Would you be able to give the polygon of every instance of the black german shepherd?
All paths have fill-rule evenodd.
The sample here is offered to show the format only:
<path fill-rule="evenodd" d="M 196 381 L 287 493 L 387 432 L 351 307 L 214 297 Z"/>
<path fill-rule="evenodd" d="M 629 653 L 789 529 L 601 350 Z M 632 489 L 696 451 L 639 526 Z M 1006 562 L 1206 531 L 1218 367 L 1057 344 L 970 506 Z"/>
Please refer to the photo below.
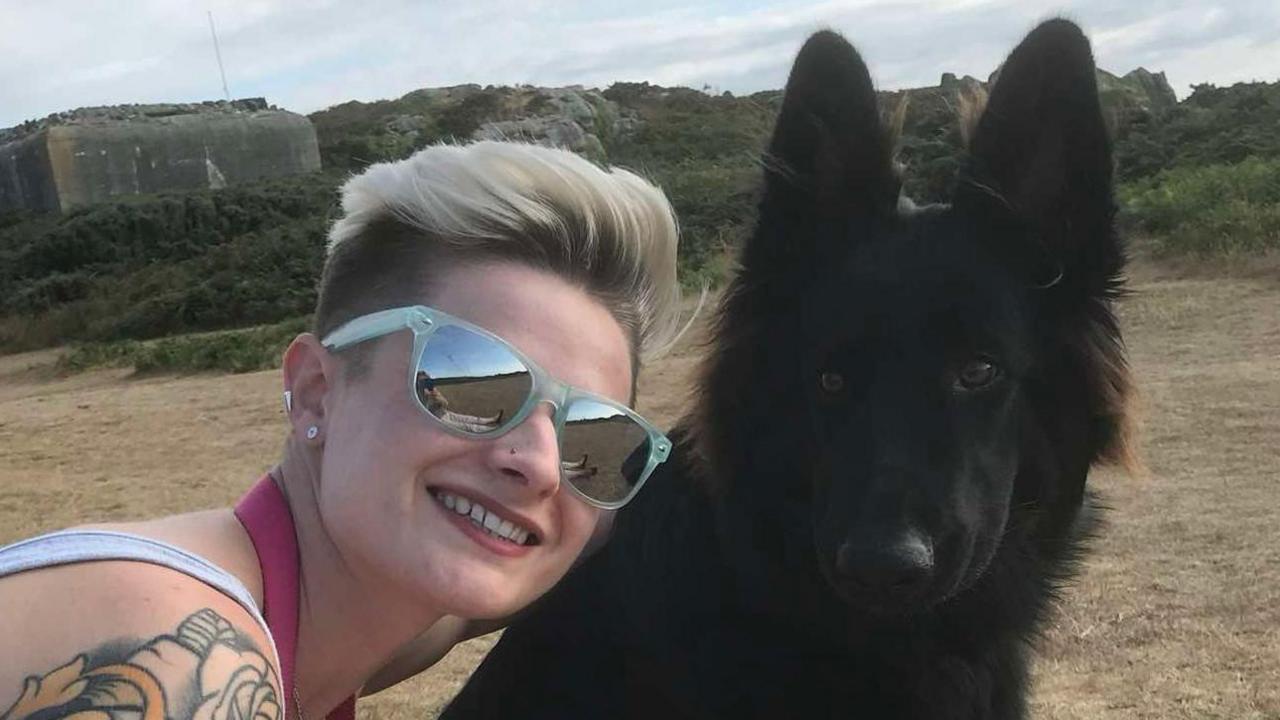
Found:
<path fill-rule="evenodd" d="M 1126 405 L 1131 389 L 1112 303 L 1120 292 L 1124 254 L 1113 223 L 1112 162 L 1089 43 L 1073 23 L 1053 19 L 1036 28 L 1010 55 L 970 136 L 970 153 L 949 205 L 916 208 L 901 200 L 891 130 L 882 118 L 866 66 L 852 47 L 831 31 L 810 37 L 794 64 L 767 157 L 757 228 L 742 252 L 741 270 L 724 295 L 695 408 L 676 434 L 678 451 L 616 522 L 613 539 L 508 631 L 445 714 L 445 718 L 807 718 L 1020 718 L 1025 715 L 1029 648 L 1059 585 L 1071 575 L 1089 527 L 1088 471 L 1095 463 L 1130 459 Z"/>

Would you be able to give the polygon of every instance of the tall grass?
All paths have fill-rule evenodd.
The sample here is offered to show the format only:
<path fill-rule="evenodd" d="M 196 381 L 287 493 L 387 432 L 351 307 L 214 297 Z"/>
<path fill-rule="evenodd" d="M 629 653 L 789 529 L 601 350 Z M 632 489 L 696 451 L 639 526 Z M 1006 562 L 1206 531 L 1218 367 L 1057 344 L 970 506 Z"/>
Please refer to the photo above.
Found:
<path fill-rule="evenodd" d="M 1249 158 L 1235 164 L 1174 168 L 1145 179 L 1121 185 L 1118 193 L 1125 220 L 1132 226 L 1153 237 L 1159 250 L 1166 254 L 1230 254 L 1280 248 L 1280 159 Z"/>

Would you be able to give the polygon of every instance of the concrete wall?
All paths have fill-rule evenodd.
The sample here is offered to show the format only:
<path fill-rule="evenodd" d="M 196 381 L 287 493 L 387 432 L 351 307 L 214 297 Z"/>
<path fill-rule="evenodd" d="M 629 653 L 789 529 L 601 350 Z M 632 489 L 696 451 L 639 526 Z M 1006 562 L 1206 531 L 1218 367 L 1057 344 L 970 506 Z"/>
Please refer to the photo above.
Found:
<path fill-rule="evenodd" d="M 59 208 L 57 192 L 50 166 L 45 138 L 40 134 L 0 145 L 0 211 L 28 208 L 40 210 L 55 210 Z"/>
<path fill-rule="evenodd" d="M 248 113 L 183 114 L 136 121 L 54 125 L 0 149 L 0 206 L 63 210 L 80 205 L 103 201 L 115 195 L 220 187 L 249 180 L 310 172 L 321 168 L 314 128 L 305 117 L 279 110 Z M 24 145 L 23 152 L 8 152 L 13 145 Z M 5 161 L 7 154 L 17 159 Z"/>

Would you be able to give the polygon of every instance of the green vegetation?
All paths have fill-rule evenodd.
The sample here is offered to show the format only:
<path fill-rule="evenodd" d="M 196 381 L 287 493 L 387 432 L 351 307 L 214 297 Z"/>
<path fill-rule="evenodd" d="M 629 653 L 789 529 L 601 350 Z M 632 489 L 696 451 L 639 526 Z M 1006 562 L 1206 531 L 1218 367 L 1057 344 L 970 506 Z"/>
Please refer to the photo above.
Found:
<path fill-rule="evenodd" d="M 311 312 L 315 299 L 314 283 L 322 264 L 326 229 L 336 207 L 336 180 L 323 174 L 201 192 L 133 197 L 76 210 L 62 216 L 32 216 L 0 230 L 0 348 L 11 352 L 74 341 L 108 342 L 277 322 Z"/>
<path fill-rule="evenodd" d="M 1280 132 L 1280 82 L 1274 83 L 1242 83 L 1229 87 L 1195 86 L 1191 95 L 1176 106 L 1159 113 L 1138 116 L 1118 127 L 1116 148 L 1122 216 L 1130 228 L 1151 237 L 1161 251 L 1168 254 L 1215 254 L 1258 251 L 1280 247 Z"/>
<path fill-rule="evenodd" d="M 605 148 L 609 162 L 635 170 L 663 188 L 676 211 L 681 227 L 681 271 L 685 285 L 696 286 L 717 280 L 723 275 L 726 251 L 740 244 L 752 222 L 760 173 L 759 159 L 777 112 L 780 93 L 761 93 L 747 97 L 711 96 L 686 88 L 663 88 L 643 83 L 618 83 L 605 90 L 605 97 L 635 112 L 641 122 L 638 129 L 623 136 L 606 139 Z"/>
<path fill-rule="evenodd" d="M 465 86 L 415 91 L 397 100 L 347 103 L 313 114 L 326 173 L 207 191 L 131 197 L 58 215 L 0 214 L 0 353 L 77 342 L 63 364 L 70 369 L 106 364 L 129 364 L 146 371 L 212 369 L 240 371 L 270 366 L 313 307 L 328 223 L 337 212 L 336 190 L 342 178 L 370 163 L 401 158 L 432 142 L 469 137 L 483 122 L 557 114 L 571 117 L 594 135 L 584 155 L 633 169 L 663 186 L 677 211 L 682 227 L 681 274 L 687 286 L 715 283 L 724 275 L 753 220 L 763 150 L 782 97 L 777 90 L 739 97 L 637 83 L 617 83 L 601 93 Z M 1100 76 L 1104 104 L 1115 132 L 1122 216 L 1129 229 L 1152 237 L 1168 253 L 1245 252 L 1280 246 L 1280 87 L 1280 83 L 1247 83 L 1229 87 L 1197 86 L 1188 98 L 1175 104 L 1157 77 L 1143 71 L 1122 78 Z M 911 90 L 899 155 L 907 170 L 907 193 L 919 201 L 944 200 L 964 154 L 956 113 L 957 93 L 978 81 L 948 77 L 940 87 Z M 885 93 L 885 108 L 897 106 L 900 93 Z"/>
<path fill-rule="evenodd" d="M 1266 159 L 1251 157 L 1233 165 L 1185 166 L 1162 171 L 1155 176 L 1120 186 L 1120 198 L 1127 219 L 1133 226 L 1152 237 L 1163 252 L 1179 254 L 1226 254 L 1280 247 L 1280 158 Z"/>
<path fill-rule="evenodd" d="M 212 333 L 183 335 L 149 341 L 126 340 L 107 343 L 89 343 L 77 346 L 60 359 L 59 368 L 66 372 L 74 372 L 96 367 L 133 367 L 138 373 L 217 371 L 239 373 L 275 368 L 279 366 L 281 355 L 293 338 L 308 329 L 309 318 L 303 317 L 271 325 Z"/>
<path fill-rule="evenodd" d="M 1116 153 L 1119 163 L 1119 179 L 1127 181 L 1150 177 L 1164 170 L 1180 167 L 1192 168 L 1237 163 L 1251 157 L 1267 159 L 1280 157 L 1280 133 L 1275 131 L 1280 125 L 1280 82 L 1268 83 L 1240 83 L 1230 87 L 1219 88 L 1211 85 L 1197 85 L 1190 96 L 1168 111 L 1136 117 L 1117 129 Z"/>

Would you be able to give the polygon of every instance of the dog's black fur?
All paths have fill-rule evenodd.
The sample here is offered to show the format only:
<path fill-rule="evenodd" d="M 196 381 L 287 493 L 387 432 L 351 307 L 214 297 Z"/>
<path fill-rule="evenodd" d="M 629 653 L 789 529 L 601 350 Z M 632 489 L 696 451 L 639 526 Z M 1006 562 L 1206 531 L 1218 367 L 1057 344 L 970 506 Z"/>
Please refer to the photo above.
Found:
<path fill-rule="evenodd" d="M 1088 41 L 1069 21 L 1051 20 L 1034 30 L 1010 55 L 971 136 L 970 155 L 949 205 L 915 209 L 900 203 L 890 132 L 882 119 L 867 69 L 853 48 L 831 31 L 813 35 L 795 61 L 768 154 L 757 228 L 743 250 L 742 267 L 723 298 L 695 410 L 676 433 L 678 451 L 618 519 L 611 542 L 511 627 L 446 713 L 445 718 L 1021 718 L 1025 712 L 1028 648 L 1060 583 L 1070 575 L 1088 525 L 1087 473 L 1094 463 L 1129 458 L 1126 405 L 1130 388 L 1112 303 L 1120 291 L 1123 251 L 1113 225 L 1112 163 Z"/>

